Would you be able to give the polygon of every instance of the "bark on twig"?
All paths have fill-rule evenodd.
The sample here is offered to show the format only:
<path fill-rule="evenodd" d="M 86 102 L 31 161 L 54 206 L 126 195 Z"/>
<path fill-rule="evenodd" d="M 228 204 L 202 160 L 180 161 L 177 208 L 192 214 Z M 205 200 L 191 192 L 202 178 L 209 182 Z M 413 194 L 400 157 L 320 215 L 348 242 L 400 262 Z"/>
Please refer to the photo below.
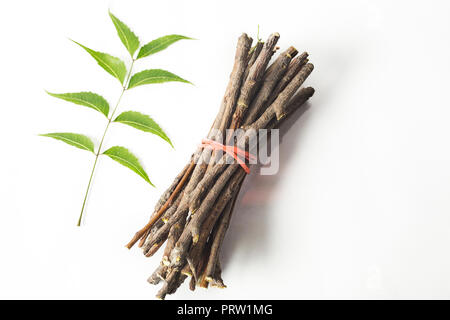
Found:
<path fill-rule="evenodd" d="M 150 284 L 156 285 L 161 282 L 160 281 L 165 279 L 165 276 L 167 271 L 167 267 L 162 265 L 160 265 L 147 280 Z"/>
<path fill-rule="evenodd" d="M 270 105 L 277 97 L 280 92 L 282 92 L 300 70 L 308 61 L 308 54 L 307 52 L 303 52 L 302 54 L 294 58 L 291 62 L 286 73 L 279 82 L 273 91 L 270 98 L 268 100 L 268 105 Z"/>
<path fill-rule="evenodd" d="M 244 74 L 248 61 L 248 54 L 252 40 L 248 38 L 246 34 L 243 34 L 239 39 L 235 59 L 235 63 L 231 74 L 229 83 L 227 87 L 225 95 L 222 102 L 225 107 L 224 110 L 220 125 L 218 128 L 223 137 L 224 130 L 229 127 L 228 126 L 232 116 L 236 102 L 238 98 L 239 92 L 244 78 Z"/>
<path fill-rule="evenodd" d="M 174 247 L 180 236 L 184 228 L 186 221 L 187 216 L 184 216 L 178 220 L 170 229 L 165 249 L 163 254 L 162 263 L 165 265 L 169 265 L 170 263 L 169 259 L 170 255 L 170 253 Z"/>
<path fill-rule="evenodd" d="M 290 62 L 297 53 L 297 51 L 294 47 L 290 47 L 290 48 L 281 54 L 278 57 L 267 71 L 264 77 L 263 84 L 257 95 L 253 101 L 249 108 L 248 114 L 244 124 L 249 124 L 256 120 L 262 109 L 267 103 L 272 93 L 274 88 L 278 83 L 281 78 L 286 72 Z"/>
<path fill-rule="evenodd" d="M 214 203 L 213 202 L 217 197 L 217 190 L 211 190 L 208 195 L 202 203 L 204 205 L 200 211 L 194 215 L 189 224 L 184 230 L 171 254 L 171 266 L 178 267 L 183 263 L 191 243 L 196 243 L 199 238 L 199 228 L 205 219 L 208 211 Z M 230 182 L 229 186 L 223 193 L 223 202 L 228 201 L 233 196 L 233 192 L 240 181 L 244 176 L 246 172 L 239 171 Z"/>
<path fill-rule="evenodd" d="M 225 288 L 226 288 L 226 286 L 222 278 L 222 271 L 220 263 L 220 261 L 218 261 L 216 265 L 214 276 L 209 280 L 209 282 L 212 287 Z"/>
<path fill-rule="evenodd" d="M 176 197 L 178 193 L 183 187 L 185 183 L 188 179 L 195 165 L 193 162 L 188 167 L 180 181 L 178 183 L 175 189 L 170 196 L 164 205 L 152 216 L 150 220 L 142 229 L 138 231 L 132 239 L 126 246 L 129 250 L 142 236 L 144 236 L 147 232 L 152 226 L 162 215 L 172 202 L 172 200 Z"/>
<path fill-rule="evenodd" d="M 219 226 L 214 236 L 211 240 L 211 247 L 209 256 L 207 264 L 204 272 L 205 276 L 205 280 L 209 282 L 213 281 L 215 274 L 217 264 L 219 260 L 219 252 L 231 219 L 237 199 L 242 183 L 237 187 L 237 190 L 235 194 L 228 204 L 223 213 L 219 222 L 218 221 Z M 243 182 L 243 180 L 240 181 Z"/>
<path fill-rule="evenodd" d="M 230 126 L 230 129 L 234 130 L 241 124 L 242 118 L 252 99 L 263 77 L 266 68 L 274 52 L 274 48 L 280 36 L 278 33 L 273 33 L 264 44 L 262 49 L 256 60 L 250 69 L 249 73 L 247 78 L 242 86 L 235 112 L 234 111 L 232 122 Z"/>
<path fill-rule="evenodd" d="M 250 57 L 248 64 L 244 73 L 243 80 L 247 79 L 250 69 L 253 65 L 260 53 L 263 47 L 264 43 L 264 42 L 258 40 L 255 46 L 253 47 L 252 48 L 249 53 Z"/>
<path fill-rule="evenodd" d="M 304 66 L 303 66 L 299 72 L 286 87 L 278 96 L 273 103 L 273 107 L 276 114 L 277 120 L 280 120 L 284 115 L 284 109 L 287 104 L 289 100 L 295 93 L 303 83 L 313 70 L 314 68 L 313 64 L 308 63 Z"/>

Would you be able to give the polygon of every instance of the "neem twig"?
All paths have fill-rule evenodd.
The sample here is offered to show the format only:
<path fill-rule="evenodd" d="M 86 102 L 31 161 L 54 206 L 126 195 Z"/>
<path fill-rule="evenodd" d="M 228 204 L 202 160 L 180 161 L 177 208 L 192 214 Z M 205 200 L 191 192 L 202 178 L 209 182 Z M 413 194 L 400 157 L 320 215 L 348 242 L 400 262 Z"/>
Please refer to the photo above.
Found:
<path fill-rule="evenodd" d="M 258 39 L 257 38 L 257 42 L 255 46 L 251 48 L 250 52 L 249 53 L 250 58 L 248 62 L 248 64 L 245 70 L 243 78 L 244 80 L 247 79 L 250 69 L 253 65 L 260 53 L 263 47 L 264 43 Z"/>
<path fill-rule="evenodd" d="M 247 117 L 246 118 L 245 123 L 251 123 L 256 120 L 261 110 L 266 104 L 272 93 L 274 88 L 277 84 L 281 78 L 286 72 L 290 62 L 297 53 L 297 51 L 294 47 L 290 47 L 289 49 L 279 55 L 272 65 L 268 68 L 264 77 L 263 83 L 257 95 L 250 105 Z"/>
<path fill-rule="evenodd" d="M 264 72 L 274 52 L 275 46 L 280 36 L 278 33 L 273 33 L 264 44 L 262 49 L 256 60 L 250 69 L 248 76 L 242 86 L 241 90 L 230 128 L 233 130 L 237 128 L 241 122 L 243 116 L 251 102 L 251 100 L 254 96 L 257 89 L 264 75 Z"/>
<path fill-rule="evenodd" d="M 238 189 L 224 211 L 219 222 L 219 226 L 214 236 L 211 240 L 211 248 L 209 257 L 205 271 L 205 281 L 212 282 L 214 278 L 216 269 L 219 259 L 219 252 L 227 230 L 229 225 L 234 208 L 242 183 L 236 188 Z"/>

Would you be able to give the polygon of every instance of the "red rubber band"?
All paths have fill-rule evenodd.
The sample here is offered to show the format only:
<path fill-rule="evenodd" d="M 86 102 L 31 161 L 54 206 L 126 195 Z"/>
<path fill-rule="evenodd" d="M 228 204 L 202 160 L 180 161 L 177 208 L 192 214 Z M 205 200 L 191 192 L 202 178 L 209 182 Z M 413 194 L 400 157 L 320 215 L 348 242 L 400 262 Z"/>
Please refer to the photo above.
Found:
<path fill-rule="evenodd" d="M 214 150 L 222 150 L 233 157 L 244 170 L 247 174 L 251 173 L 249 168 L 246 164 L 244 160 L 243 160 L 238 156 L 241 156 L 248 160 L 256 160 L 256 157 L 248 152 L 241 149 L 235 146 L 232 146 L 224 145 L 218 142 L 208 139 L 202 139 L 202 143 L 200 147 L 204 148 L 208 147 L 213 149 Z"/>

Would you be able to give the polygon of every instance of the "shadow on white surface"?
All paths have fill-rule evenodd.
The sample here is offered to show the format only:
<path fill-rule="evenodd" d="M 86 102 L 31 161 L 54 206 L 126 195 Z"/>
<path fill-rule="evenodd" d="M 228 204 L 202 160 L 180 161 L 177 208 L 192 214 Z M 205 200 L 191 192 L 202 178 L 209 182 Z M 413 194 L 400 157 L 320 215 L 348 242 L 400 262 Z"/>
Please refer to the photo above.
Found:
<path fill-rule="evenodd" d="M 233 260 L 234 253 L 238 250 L 251 262 L 251 257 L 266 256 L 263 252 L 270 244 L 271 239 L 277 236 L 274 232 L 280 232 L 271 228 L 271 222 L 278 211 L 273 209 L 277 207 L 277 187 L 287 175 L 286 170 L 295 154 L 301 152 L 302 146 L 300 139 L 312 116 L 312 111 L 327 105 L 335 93 L 339 91 L 345 77 L 354 62 L 355 51 L 349 52 L 338 52 L 341 50 L 335 50 L 333 57 L 327 57 L 324 65 L 320 67 L 327 75 L 327 81 L 325 85 L 320 87 L 308 101 L 283 122 L 280 128 L 279 157 L 279 172 L 274 175 L 260 175 L 261 164 L 254 165 L 251 169 L 251 174 L 245 179 L 238 197 L 230 226 L 223 244 L 221 255 L 221 262 L 225 273 L 227 265 Z M 303 87 L 314 86 L 313 81 L 308 78 Z M 290 206 L 293 210 L 289 214 L 309 214 L 302 212 L 295 212 L 295 206 Z M 295 223 L 301 223 L 302 217 L 296 217 Z M 296 138 L 292 139 L 284 139 L 288 135 Z M 321 70 L 313 70 L 313 75 Z M 279 207 L 286 208 L 285 204 Z M 313 64 L 315 59 L 311 57 Z M 271 150 L 270 146 L 267 150 Z"/>
<path fill-rule="evenodd" d="M 230 227 L 228 231 L 227 237 L 223 244 L 222 257 L 222 262 L 224 269 L 232 258 L 234 251 L 238 245 L 241 249 L 245 251 L 246 255 L 257 254 L 260 249 L 266 247 L 268 239 L 271 237 L 268 233 L 270 232 L 269 214 L 275 214 L 268 205 L 273 197 L 272 193 L 276 188 L 283 176 L 278 174 L 272 175 L 259 175 L 261 165 L 257 164 L 252 167 L 250 176 L 244 182 L 238 198 Z M 280 157 L 280 172 L 284 168 L 291 159 L 292 151 L 299 146 L 293 144 L 283 143 L 283 138 L 287 131 L 292 130 L 292 134 L 300 135 L 302 130 L 301 126 L 292 126 L 296 121 L 311 108 L 311 103 L 307 102 L 289 118 L 284 122 L 280 128 L 280 143 L 279 147 Z M 257 188 L 256 193 L 253 189 Z"/>

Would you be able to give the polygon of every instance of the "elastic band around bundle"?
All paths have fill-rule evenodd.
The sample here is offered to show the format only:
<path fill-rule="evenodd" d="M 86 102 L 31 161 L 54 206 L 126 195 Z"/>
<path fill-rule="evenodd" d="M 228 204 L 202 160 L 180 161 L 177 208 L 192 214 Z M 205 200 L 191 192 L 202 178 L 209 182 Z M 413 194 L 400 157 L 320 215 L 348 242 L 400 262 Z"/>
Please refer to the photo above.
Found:
<path fill-rule="evenodd" d="M 204 148 L 208 147 L 213 149 L 214 150 L 222 150 L 233 157 L 244 170 L 247 174 L 251 173 L 249 168 L 246 164 L 244 160 L 243 160 L 238 156 L 241 156 L 248 160 L 256 160 L 256 157 L 248 152 L 241 149 L 235 146 L 232 146 L 224 145 L 218 142 L 208 139 L 202 139 L 202 143 L 200 147 Z"/>

